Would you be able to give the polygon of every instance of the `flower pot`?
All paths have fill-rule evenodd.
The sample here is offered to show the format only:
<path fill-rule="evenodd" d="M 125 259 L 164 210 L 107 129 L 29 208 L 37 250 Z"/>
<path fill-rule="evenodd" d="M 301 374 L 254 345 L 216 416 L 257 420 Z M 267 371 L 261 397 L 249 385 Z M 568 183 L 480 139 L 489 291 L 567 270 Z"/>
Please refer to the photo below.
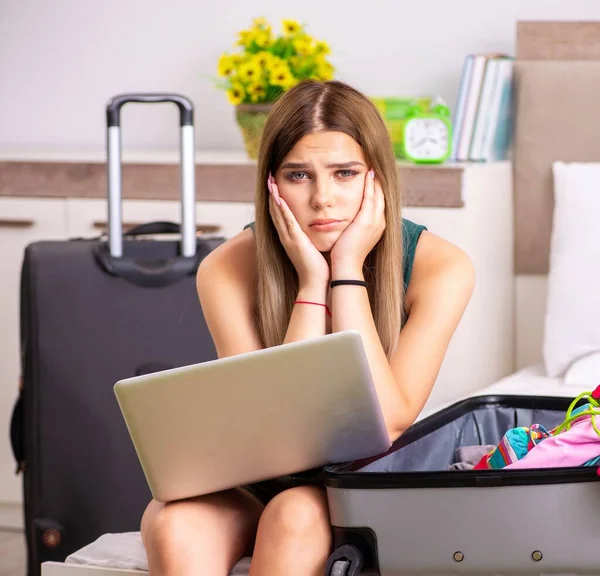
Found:
<path fill-rule="evenodd" d="M 250 159 L 257 160 L 259 151 L 261 139 L 265 123 L 272 106 L 272 104 L 241 104 L 236 107 L 236 119 L 242 133 L 247 153 Z"/>

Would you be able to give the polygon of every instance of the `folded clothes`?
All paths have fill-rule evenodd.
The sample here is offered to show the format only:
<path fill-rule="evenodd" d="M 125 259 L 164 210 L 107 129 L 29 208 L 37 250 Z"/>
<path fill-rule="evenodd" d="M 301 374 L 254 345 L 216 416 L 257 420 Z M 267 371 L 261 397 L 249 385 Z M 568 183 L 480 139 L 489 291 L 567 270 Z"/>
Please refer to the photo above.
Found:
<path fill-rule="evenodd" d="M 499 445 L 487 454 L 475 465 L 474 469 L 506 468 L 511 469 L 582 466 L 600 466 L 600 428 L 596 425 L 595 417 L 600 415 L 600 385 L 595 391 L 582 394 L 573 401 L 567 411 L 565 421 L 555 428 L 549 431 L 539 424 L 534 424 L 530 428 L 522 427 L 509 430 L 502 439 Z M 579 408 L 574 407 L 585 397 L 589 401 Z"/>

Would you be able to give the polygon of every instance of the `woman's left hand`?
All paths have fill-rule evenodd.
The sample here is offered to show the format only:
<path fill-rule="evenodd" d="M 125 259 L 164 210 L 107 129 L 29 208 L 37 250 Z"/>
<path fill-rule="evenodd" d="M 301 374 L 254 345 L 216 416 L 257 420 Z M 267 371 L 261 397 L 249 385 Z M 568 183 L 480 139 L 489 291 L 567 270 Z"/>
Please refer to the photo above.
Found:
<path fill-rule="evenodd" d="M 362 278 L 362 271 L 364 262 L 367 256 L 382 236 L 386 226 L 384 210 L 385 203 L 382 189 L 376 178 L 372 169 L 366 175 L 361 208 L 352 222 L 344 231 L 336 242 L 330 253 L 331 263 L 332 279 L 338 279 L 342 276 L 353 279 Z"/>

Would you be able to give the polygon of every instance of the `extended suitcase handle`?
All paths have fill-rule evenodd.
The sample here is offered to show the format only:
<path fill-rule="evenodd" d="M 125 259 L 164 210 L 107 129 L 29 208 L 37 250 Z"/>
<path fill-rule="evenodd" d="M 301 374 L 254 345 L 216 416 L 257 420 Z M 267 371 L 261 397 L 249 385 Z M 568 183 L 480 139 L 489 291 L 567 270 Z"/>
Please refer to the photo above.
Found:
<path fill-rule="evenodd" d="M 122 94 L 112 97 L 107 106 L 107 127 L 120 127 L 120 115 L 121 109 L 124 104 L 129 102 L 150 103 L 159 103 L 170 102 L 174 103 L 178 106 L 180 113 L 180 126 L 193 126 L 193 105 L 187 97 L 177 94 L 153 93 L 140 93 L 136 94 Z"/>
<path fill-rule="evenodd" d="M 122 205 L 121 140 L 120 113 L 123 105 L 130 102 L 153 103 L 172 102 L 178 106 L 180 114 L 181 137 L 180 142 L 181 227 L 181 257 L 188 258 L 195 256 L 196 250 L 195 195 L 195 156 L 193 114 L 193 103 L 186 97 L 178 94 L 162 93 L 117 94 L 108 103 L 106 108 L 107 120 L 108 191 L 108 235 L 110 256 L 115 260 L 123 257 Z"/>

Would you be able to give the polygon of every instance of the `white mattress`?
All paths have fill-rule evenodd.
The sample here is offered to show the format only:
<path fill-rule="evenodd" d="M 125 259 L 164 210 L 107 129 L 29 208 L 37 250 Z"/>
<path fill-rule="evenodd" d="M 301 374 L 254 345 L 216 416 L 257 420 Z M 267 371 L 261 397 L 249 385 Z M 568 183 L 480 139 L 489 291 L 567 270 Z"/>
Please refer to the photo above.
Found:
<path fill-rule="evenodd" d="M 589 389 L 588 387 L 568 386 L 564 384 L 563 378 L 551 378 L 545 375 L 543 364 L 539 363 L 522 369 L 491 385 L 464 396 L 452 402 L 423 411 L 416 420 L 420 420 L 439 411 L 444 408 L 453 404 L 458 401 L 471 397 L 494 395 L 512 395 L 565 397 L 574 398 L 581 393 Z"/>
<path fill-rule="evenodd" d="M 508 394 L 522 395 L 545 396 L 575 397 L 584 390 L 578 387 L 565 385 L 563 378 L 551 378 L 545 375 L 543 364 L 539 363 L 525 368 L 487 387 L 473 395 Z"/>
<path fill-rule="evenodd" d="M 69 557 L 66 561 L 67 565 L 94 566 L 100 566 L 109 569 L 132 570 L 126 574 L 141 574 L 135 570 L 147 571 L 147 562 L 145 552 L 138 532 L 124 534 L 107 534 Z M 545 375 L 542 364 L 537 364 L 521 370 L 485 388 L 481 389 L 458 400 L 470 397 L 494 395 L 518 395 L 575 397 L 585 390 L 581 388 L 564 385 L 562 378 L 550 378 Z M 250 558 L 244 558 L 233 571 L 232 575 L 246 575 L 249 567 Z M 418 420 L 439 411 L 445 407 L 455 402 L 451 402 L 443 406 L 439 406 L 421 413 Z M 52 563 L 48 563 L 47 576 L 54 576 L 50 569 L 59 565 Z"/>

